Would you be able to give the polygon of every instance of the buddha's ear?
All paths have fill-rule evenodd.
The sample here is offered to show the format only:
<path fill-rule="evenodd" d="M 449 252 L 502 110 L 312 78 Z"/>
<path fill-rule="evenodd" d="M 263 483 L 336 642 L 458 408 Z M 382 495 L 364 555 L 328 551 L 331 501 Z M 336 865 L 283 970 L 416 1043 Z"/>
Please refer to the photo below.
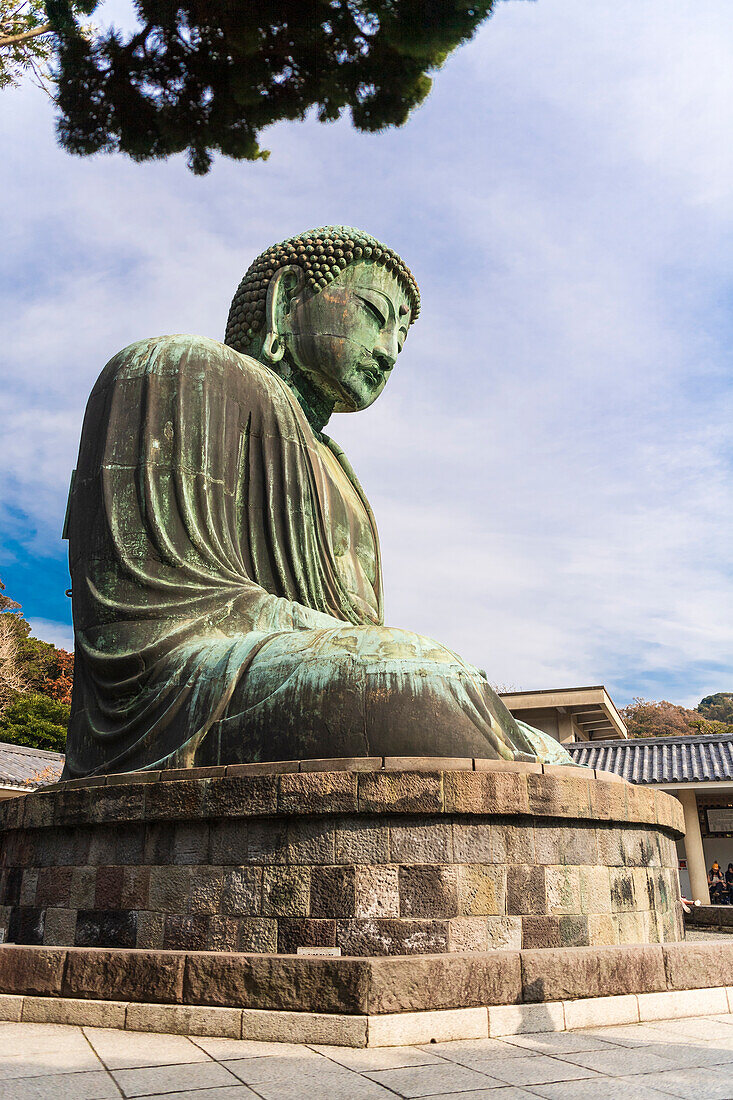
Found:
<path fill-rule="evenodd" d="M 278 270 L 271 279 L 268 287 L 265 310 L 266 333 L 263 344 L 263 354 L 270 362 L 275 363 L 282 359 L 286 348 L 283 337 L 289 330 L 286 320 L 292 299 L 298 294 L 305 284 L 305 277 L 302 269 L 294 265 L 289 265 Z"/>

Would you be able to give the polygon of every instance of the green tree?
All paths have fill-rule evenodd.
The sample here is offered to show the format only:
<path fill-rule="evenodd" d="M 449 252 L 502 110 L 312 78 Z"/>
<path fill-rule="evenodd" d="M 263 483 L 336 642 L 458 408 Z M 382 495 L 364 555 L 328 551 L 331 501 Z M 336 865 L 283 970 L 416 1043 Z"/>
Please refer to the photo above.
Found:
<path fill-rule="evenodd" d="M 8 705 L 0 716 L 0 741 L 63 753 L 65 748 L 69 714 L 69 707 L 45 695 L 35 692 L 18 696 Z"/>
<path fill-rule="evenodd" d="M 706 719 L 727 724 L 733 724 L 733 692 L 720 692 L 703 698 L 695 710 Z"/>
<path fill-rule="evenodd" d="M 371 132 L 402 125 L 431 90 L 432 77 L 453 50 L 467 41 L 491 14 L 497 0 L 243 0 L 134 0 L 139 24 L 130 34 L 116 29 L 90 31 L 83 21 L 92 18 L 100 0 L 44 0 L 28 0 L 29 14 L 38 23 L 30 30 L 52 49 L 60 143 L 70 152 L 82 155 L 118 150 L 141 162 L 187 151 L 189 167 L 198 175 L 208 172 L 214 152 L 245 161 L 268 156 L 259 143 L 263 129 L 281 120 L 302 120 L 312 108 L 321 122 L 336 120 L 346 110 L 357 129 Z M 17 47 L 7 34 L 0 51 Z M 42 36 L 50 28 L 50 41 Z"/>

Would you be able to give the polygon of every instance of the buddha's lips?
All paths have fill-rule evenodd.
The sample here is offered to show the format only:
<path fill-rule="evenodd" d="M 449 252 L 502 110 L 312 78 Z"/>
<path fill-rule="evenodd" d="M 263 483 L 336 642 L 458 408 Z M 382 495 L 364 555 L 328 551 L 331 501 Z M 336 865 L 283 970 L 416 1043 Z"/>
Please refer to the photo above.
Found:
<path fill-rule="evenodd" d="M 358 369 L 376 386 L 381 385 L 383 378 L 383 374 L 379 366 L 373 360 Z"/>

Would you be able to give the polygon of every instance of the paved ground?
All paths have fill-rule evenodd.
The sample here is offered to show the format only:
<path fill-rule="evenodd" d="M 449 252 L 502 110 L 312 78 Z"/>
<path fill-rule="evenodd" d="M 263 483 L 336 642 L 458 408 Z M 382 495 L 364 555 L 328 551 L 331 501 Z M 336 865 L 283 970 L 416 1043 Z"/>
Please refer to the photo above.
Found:
<path fill-rule="evenodd" d="M 733 1096 L 733 1015 L 716 1016 L 546 1035 L 523 1035 L 504 1040 L 461 1041 L 427 1046 L 365 1050 L 318 1046 L 314 1047 L 173 1036 L 54 1025 L 0 1023 L 0 1095 L 3 1100 L 105 1100 L 122 1097 L 165 1098 L 169 1100 L 386 1100 L 392 1097 L 455 1100 L 644 1100 L 679 1097 L 695 1100 L 731 1100 Z"/>

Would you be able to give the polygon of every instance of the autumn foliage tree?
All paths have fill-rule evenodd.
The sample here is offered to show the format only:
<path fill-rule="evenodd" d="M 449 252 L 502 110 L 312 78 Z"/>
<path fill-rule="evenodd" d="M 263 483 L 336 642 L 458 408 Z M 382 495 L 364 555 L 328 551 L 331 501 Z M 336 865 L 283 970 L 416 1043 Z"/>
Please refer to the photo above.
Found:
<path fill-rule="evenodd" d="M 702 709 L 706 699 L 695 709 L 689 709 L 667 701 L 652 701 L 639 697 L 620 711 L 630 737 L 683 736 L 693 734 L 733 734 L 733 722 L 729 723 L 708 718 Z"/>
<path fill-rule="evenodd" d="M 30 625 L 21 614 L 20 605 L 4 594 L 4 586 L 0 580 L 0 741 L 63 752 L 70 712 L 73 677 L 73 654 L 32 636 Z"/>

